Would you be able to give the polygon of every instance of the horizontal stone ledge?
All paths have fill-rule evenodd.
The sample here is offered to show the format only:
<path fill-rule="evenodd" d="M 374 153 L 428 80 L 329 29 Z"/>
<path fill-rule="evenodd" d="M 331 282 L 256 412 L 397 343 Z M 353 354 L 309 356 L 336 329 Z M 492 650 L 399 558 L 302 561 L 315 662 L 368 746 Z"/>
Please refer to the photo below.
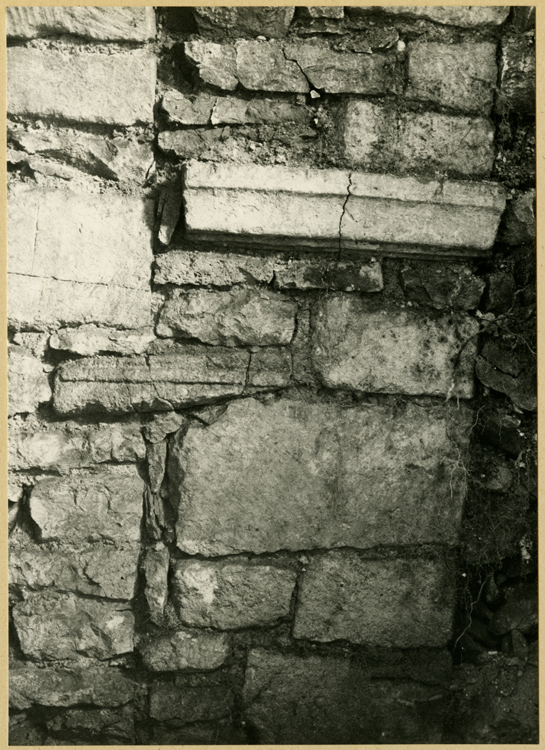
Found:
<path fill-rule="evenodd" d="M 497 183 L 428 180 L 382 174 L 255 165 L 249 166 L 219 165 L 191 161 L 186 167 L 184 192 L 186 235 L 195 240 L 232 239 L 237 243 L 245 240 L 279 247 L 304 245 L 336 250 L 362 242 L 389 243 L 393 246 L 418 245 L 470 250 L 477 256 L 490 249 L 494 243 L 501 215 L 505 207 L 505 189 Z"/>
<path fill-rule="evenodd" d="M 155 36 L 155 16 L 154 9 L 150 7 L 10 7 L 6 9 L 7 36 L 28 39 L 38 37 L 69 34 L 96 40 L 142 42 L 151 39 Z"/>

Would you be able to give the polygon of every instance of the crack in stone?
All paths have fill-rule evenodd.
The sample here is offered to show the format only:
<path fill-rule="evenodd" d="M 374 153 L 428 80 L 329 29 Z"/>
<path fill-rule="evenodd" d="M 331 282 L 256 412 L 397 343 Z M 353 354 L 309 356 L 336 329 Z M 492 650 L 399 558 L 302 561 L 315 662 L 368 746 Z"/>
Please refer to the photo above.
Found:
<path fill-rule="evenodd" d="M 344 200 L 339 221 L 338 251 L 337 262 L 341 261 L 342 247 L 342 225 L 345 214 L 348 201 L 351 196 L 352 179 L 353 173 L 351 170 L 348 174 L 348 179 L 347 192 L 345 200 Z"/>
<path fill-rule="evenodd" d="M 310 94 L 310 91 L 315 90 L 315 88 L 311 81 L 308 77 L 303 68 L 300 64 L 297 59 L 291 58 L 288 57 L 284 46 L 281 46 L 281 50 L 284 57 L 286 61 L 294 62 L 297 66 L 307 82 L 309 89 L 308 94 Z"/>

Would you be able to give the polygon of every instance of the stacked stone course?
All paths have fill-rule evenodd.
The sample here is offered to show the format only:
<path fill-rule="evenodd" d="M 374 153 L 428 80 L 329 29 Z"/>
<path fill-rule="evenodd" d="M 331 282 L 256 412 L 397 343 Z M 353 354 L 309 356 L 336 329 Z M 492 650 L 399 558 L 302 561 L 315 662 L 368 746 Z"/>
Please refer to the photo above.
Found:
<path fill-rule="evenodd" d="M 501 423 L 520 437 L 536 411 L 535 372 L 528 350 L 503 334 L 502 323 L 521 301 L 530 310 L 532 279 L 504 269 L 529 266 L 536 232 L 532 183 L 507 169 L 531 131 L 533 38 L 526 19 L 509 7 L 335 7 L 304 8 L 8 8 L 8 210 L 10 630 L 11 745 L 96 744 L 356 744 L 467 741 L 449 733 L 453 658 L 459 659 L 458 589 L 467 545 L 462 518 L 471 495 L 475 434 L 487 435 L 505 477 L 526 450 L 503 447 Z M 498 602 L 495 639 L 534 626 L 510 628 Z M 520 723 L 521 741 L 534 742 L 532 722 Z"/>

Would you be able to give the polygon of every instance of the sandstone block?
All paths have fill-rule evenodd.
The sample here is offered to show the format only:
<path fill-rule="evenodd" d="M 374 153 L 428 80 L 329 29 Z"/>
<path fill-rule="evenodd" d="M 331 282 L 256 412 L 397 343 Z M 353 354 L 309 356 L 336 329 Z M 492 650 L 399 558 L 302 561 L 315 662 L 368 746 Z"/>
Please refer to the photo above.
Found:
<path fill-rule="evenodd" d="M 378 249 L 365 243 L 395 243 L 387 248 L 390 254 L 403 253 L 403 245 L 427 245 L 435 247 L 474 248 L 477 255 L 491 247 L 494 242 L 501 214 L 505 206 L 505 190 L 494 183 L 446 182 L 368 173 L 350 173 L 339 170 L 311 170 L 271 166 L 236 166 L 190 162 L 185 171 L 186 234 L 198 240 L 225 239 L 239 243 L 250 242 L 267 247 L 285 247 L 286 243 L 338 250 L 344 247 Z"/>
<path fill-rule="evenodd" d="M 352 291 L 359 291 L 368 293 L 381 291 L 383 287 L 382 265 L 379 260 L 372 259 L 368 261 L 326 261 L 301 259 L 276 262 L 274 269 L 275 286 L 280 289 L 322 289 Z"/>
<path fill-rule="evenodd" d="M 524 35 L 507 36 L 502 39 L 502 55 L 500 88 L 496 104 L 496 108 L 499 113 L 508 114 L 512 112 L 533 115 L 536 107 L 535 96 L 536 55 L 534 38 Z"/>
<path fill-rule="evenodd" d="M 49 477 L 39 480 L 32 490 L 29 503 L 31 517 L 39 529 L 42 541 L 55 540 L 68 540 L 75 543 L 93 541 L 136 542 L 140 541 L 140 527 L 144 485 L 135 468 L 118 470 L 112 467 L 102 469 L 94 473 L 84 472 L 63 478 Z"/>
<path fill-rule="evenodd" d="M 9 692 L 10 706 L 18 710 L 27 709 L 34 705 L 53 706 L 71 706 L 81 704 L 87 704 L 97 706 L 118 706 L 126 704 L 132 700 L 135 692 L 135 684 L 128 673 L 121 669 L 90 666 L 66 668 L 38 667 L 30 663 L 26 662 L 21 664 L 14 664 L 9 673 Z"/>
<path fill-rule="evenodd" d="M 10 427 L 8 446 L 9 456 L 9 465 L 12 470 L 39 469 L 51 470 L 66 473 L 72 468 L 87 467 L 106 462 L 127 462 L 134 461 L 145 456 L 145 447 L 140 431 L 140 426 L 137 422 L 91 425 L 85 426 L 70 422 L 53 427 L 33 424 Z"/>
<path fill-rule="evenodd" d="M 229 653 L 229 644 L 227 634 L 187 629 L 182 629 L 173 634 L 149 638 L 138 646 L 146 669 L 154 671 L 200 670 L 215 670 L 223 664 Z"/>
<path fill-rule="evenodd" d="M 235 289 L 227 292 L 190 291 L 167 301 L 161 311 L 156 331 L 159 336 L 179 336 L 197 339 L 207 344 L 229 346 L 252 345 L 263 346 L 288 345 L 293 335 L 296 303 L 277 294 L 260 290 Z"/>
<path fill-rule="evenodd" d="M 406 310 L 398 311 L 372 310 L 365 300 L 351 296 L 336 296 L 325 299 L 316 307 L 313 337 L 313 362 L 323 382 L 329 387 L 375 393 L 403 393 L 413 395 L 425 394 L 472 398 L 474 390 L 473 370 L 477 347 L 478 321 L 468 316 L 429 317 L 418 312 Z"/>
<path fill-rule="evenodd" d="M 185 723 L 200 721 L 208 721 L 231 715 L 233 709 L 234 697 L 231 691 L 223 686 L 206 686 L 190 688 L 179 688 L 163 683 L 157 683 L 152 686 L 150 694 L 150 716 L 159 721 L 175 721 Z"/>
<path fill-rule="evenodd" d="M 163 615 L 164 609 L 168 596 L 169 551 L 161 542 L 157 542 L 154 547 L 146 550 L 143 564 L 143 568 L 145 577 L 145 584 L 144 593 L 150 614 L 151 620 L 156 623 L 160 622 Z"/>
<path fill-rule="evenodd" d="M 482 25 L 499 26 L 507 19 L 510 10 L 508 6 L 503 7 L 483 6 L 466 6 L 462 7 L 446 6 L 429 7 L 409 6 L 379 6 L 381 11 L 388 14 L 403 15 L 416 18 L 424 18 L 440 24 L 458 26 L 468 28 L 474 28 Z M 365 13 L 364 8 L 357 8 L 358 13 Z"/>
<path fill-rule="evenodd" d="M 534 241 L 536 237 L 536 217 L 535 213 L 536 199 L 536 194 L 535 189 L 531 189 L 523 193 L 519 194 L 507 202 L 507 207 L 502 219 L 499 240 L 509 245 L 517 245 Z"/>
<path fill-rule="evenodd" d="M 42 363 L 23 347 L 9 345 L 8 350 L 8 416 L 19 413 L 32 412 L 41 404 L 49 402 L 51 398 L 51 390 L 47 374 L 43 370 Z"/>
<path fill-rule="evenodd" d="M 7 37 L 28 38 L 70 34 L 96 40 L 115 41 L 146 41 L 155 37 L 155 18 L 154 9 L 150 7 L 10 7 L 7 11 Z"/>
<path fill-rule="evenodd" d="M 14 46 L 8 52 L 8 68 L 9 72 L 7 89 L 8 109 L 9 114 L 24 116 L 55 117 L 80 122 L 91 122 L 114 125 L 129 125 L 152 122 L 155 96 L 155 58 L 142 50 L 105 55 L 94 53 L 71 51 L 70 55 L 56 50 L 41 50 Z"/>
<path fill-rule="evenodd" d="M 361 548 L 431 542 L 455 544 L 465 491 L 464 472 L 459 463 L 460 452 L 466 449 L 469 412 L 448 410 L 445 406 L 429 409 L 409 404 L 396 414 L 390 407 L 379 406 L 351 408 L 287 400 L 281 400 L 264 405 L 253 399 L 231 403 L 221 417 L 210 426 L 191 425 L 181 445 L 171 450 L 168 468 L 171 495 L 178 508 L 177 545 L 184 552 L 209 556 L 351 546 Z M 454 428 L 453 418 L 461 422 Z"/>
<path fill-rule="evenodd" d="M 333 94 L 345 93 L 375 95 L 388 93 L 393 89 L 395 73 L 395 57 L 381 53 L 371 54 L 338 52 L 334 51 L 326 44 L 317 42 L 310 43 L 286 44 L 285 49 L 286 59 L 295 61 L 313 88 Z"/>
<path fill-rule="evenodd" d="M 126 604 L 116 604 L 90 599 L 80 599 L 71 595 L 35 594 L 13 607 L 13 619 L 21 647 L 26 656 L 38 661 L 67 660 L 76 659 L 81 656 L 99 659 L 105 659 L 133 650 L 134 616 Z"/>
<path fill-rule="evenodd" d="M 254 649 L 249 655 L 243 692 L 244 716 L 255 727 L 260 744 L 357 744 L 429 742 L 440 742 L 445 709 L 446 692 L 435 685 L 426 685 L 401 679 L 396 681 L 370 677 L 368 669 L 348 660 L 330 657 L 286 655 Z"/>
<path fill-rule="evenodd" d="M 262 35 L 271 38 L 284 37 L 287 32 L 295 11 L 293 7 L 200 7 L 194 9 L 197 24 L 200 32 L 206 34 L 214 33 L 225 34 L 231 37 L 249 37 Z"/>
<path fill-rule="evenodd" d="M 122 547 L 100 546 L 77 548 L 48 549 L 37 545 L 24 547 L 11 547 L 9 562 L 9 584 L 21 590 L 40 591 L 47 588 L 109 598 L 130 600 L 134 597 L 139 551 L 139 545 L 127 545 Z"/>
<path fill-rule="evenodd" d="M 61 329 L 52 334 L 49 340 L 49 346 L 53 349 L 68 351 L 87 356 L 107 352 L 114 352 L 126 355 L 135 354 L 143 354 L 151 343 L 156 337 L 151 329 L 129 330 L 120 331 L 115 329 L 109 329 L 90 324 L 73 328 Z"/>
<path fill-rule="evenodd" d="M 408 44 L 408 70 L 409 84 L 405 95 L 410 99 L 435 102 L 444 106 L 468 112 L 488 114 L 492 106 L 497 77 L 496 46 L 493 42 L 464 42 L 450 45 L 441 43 L 416 41 Z"/>
<path fill-rule="evenodd" d="M 94 323 L 132 329 L 149 326 L 151 321 L 151 297 L 149 289 L 135 289 L 117 286 L 70 281 L 8 273 L 8 313 L 10 321 L 15 325 L 23 325 L 41 329 L 51 326 L 71 324 Z"/>
<path fill-rule="evenodd" d="M 186 624 L 201 627 L 211 627 L 223 630 L 269 624 L 289 615 L 291 598 L 296 582 L 296 572 L 268 565 L 251 565 L 246 562 L 239 563 L 180 560 L 174 564 L 173 595 L 179 618 Z"/>
<path fill-rule="evenodd" d="M 397 559 L 383 560 L 361 559 L 355 551 L 338 551 L 313 558 L 302 577 L 298 597 L 293 637 L 321 641 L 344 639 L 357 643 L 392 648 L 445 647 L 451 635 L 454 600 L 453 577 L 446 572 L 444 561 Z"/>
<path fill-rule="evenodd" d="M 180 284 L 220 286 L 230 286 L 251 281 L 270 283 L 273 279 L 274 267 L 274 259 L 269 256 L 258 257 L 231 253 L 197 252 L 178 250 L 156 256 L 155 263 L 154 283 L 159 284 Z"/>

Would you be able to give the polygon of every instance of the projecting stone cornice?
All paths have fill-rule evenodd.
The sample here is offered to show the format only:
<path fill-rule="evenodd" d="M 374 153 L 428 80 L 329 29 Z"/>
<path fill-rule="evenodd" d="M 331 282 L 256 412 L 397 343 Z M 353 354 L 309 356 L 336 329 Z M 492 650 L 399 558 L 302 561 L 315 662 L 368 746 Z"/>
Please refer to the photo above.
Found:
<path fill-rule="evenodd" d="M 191 161 L 186 166 L 184 191 L 186 235 L 195 240 L 224 241 L 232 245 L 251 244 L 274 249 L 307 246 L 312 249 L 335 250 L 355 250 L 385 255 L 420 255 L 446 257 L 487 256 L 494 243 L 506 199 L 504 187 L 492 182 L 443 181 L 341 170 L 322 170 L 254 165 L 213 164 Z"/>

